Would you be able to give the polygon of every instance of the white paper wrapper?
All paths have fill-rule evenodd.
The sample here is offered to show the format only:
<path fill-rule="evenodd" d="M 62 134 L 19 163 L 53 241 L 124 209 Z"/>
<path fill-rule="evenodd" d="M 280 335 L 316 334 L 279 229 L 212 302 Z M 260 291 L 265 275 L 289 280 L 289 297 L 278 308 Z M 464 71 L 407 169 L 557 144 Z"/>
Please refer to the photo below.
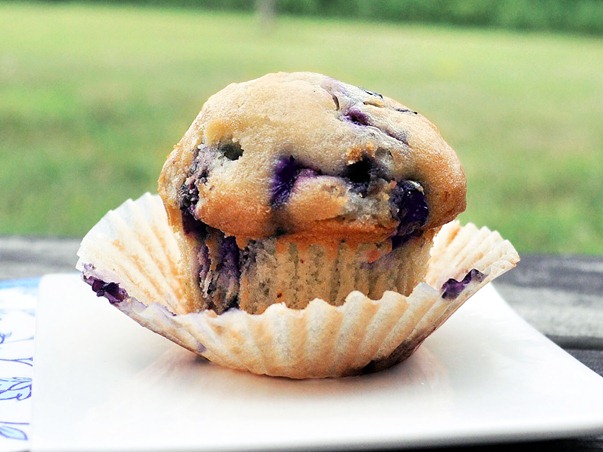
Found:
<path fill-rule="evenodd" d="M 117 209 L 108 213 L 85 237 L 80 248 L 78 267 L 86 277 L 93 277 L 105 283 L 117 283 L 128 295 L 112 304 L 142 325 L 219 365 L 261 374 L 294 378 L 316 378 L 352 375 L 386 368 L 406 358 L 477 290 L 517 264 L 519 258 L 513 246 L 496 232 L 469 224 L 462 227 L 457 221 L 444 226 L 435 239 L 429 269 L 424 282 L 418 284 L 409 296 L 387 291 L 380 300 L 372 300 L 357 291 L 350 293 L 342 306 L 333 306 L 320 299 L 313 300 L 302 310 L 289 309 L 282 304 L 271 305 L 263 314 L 255 315 L 234 308 L 218 316 L 212 311 L 188 312 L 189 301 L 183 298 L 182 279 L 178 272 L 179 250 L 168 224 L 162 202 L 158 196 L 147 194 L 135 201 L 128 200 Z M 451 277 L 460 282 L 473 269 L 479 270 L 480 277 L 469 282 L 457 296 L 445 296 L 441 288 Z"/>

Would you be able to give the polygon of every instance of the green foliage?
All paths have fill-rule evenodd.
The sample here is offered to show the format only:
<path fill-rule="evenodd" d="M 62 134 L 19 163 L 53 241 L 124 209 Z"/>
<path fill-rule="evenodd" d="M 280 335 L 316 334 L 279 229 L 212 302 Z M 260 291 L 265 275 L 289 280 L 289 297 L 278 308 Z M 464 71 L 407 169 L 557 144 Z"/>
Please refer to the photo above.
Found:
<path fill-rule="evenodd" d="M 460 156 L 468 178 L 468 209 L 461 219 L 497 229 L 522 252 L 603 253 L 603 57 L 603 41 L 594 37 L 453 28 L 280 16 L 270 31 L 260 28 L 258 19 L 252 15 L 157 7 L 149 8 L 109 5 L 0 3 L 0 234 L 37 234 L 82 235 L 108 210 L 146 191 L 156 192 L 156 180 L 167 154 L 186 130 L 207 97 L 231 82 L 254 78 L 273 71 L 314 70 L 398 99 L 431 119 Z"/>
<path fill-rule="evenodd" d="M 486 27 L 495 27 L 522 30 L 540 30 L 595 34 L 603 34 L 603 0 L 413 0 L 275 0 L 277 11 L 286 14 L 347 18 L 408 23 L 431 23 Z M 223 10 L 251 11 L 258 0 L 90 0 L 86 0 L 90 2 L 128 3 L 142 5 L 156 5 Z M 58 0 L 46 0 L 54 3 Z"/>
<path fill-rule="evenodd" d="M 418 0 L 281 0 L 278 4 L 279 10 L 285 13 L 357 18 L 386 21 L 432 23 L 478 26 L 490 26 L 526 30 L 546 30 L 597 33 L 603 33 L 603 1 L 598 0 Z"/>

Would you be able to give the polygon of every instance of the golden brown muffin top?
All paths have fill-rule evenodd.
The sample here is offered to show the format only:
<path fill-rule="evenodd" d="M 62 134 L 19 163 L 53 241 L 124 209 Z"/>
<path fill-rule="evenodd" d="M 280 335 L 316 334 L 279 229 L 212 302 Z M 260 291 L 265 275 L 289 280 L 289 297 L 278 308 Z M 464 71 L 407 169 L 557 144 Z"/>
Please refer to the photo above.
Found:
<path fill-rule="evenodd" d="M 453 219 L 465 209 L 466 182 L 463 170 L 455 152 L 442 138 L 433 124 L 420 114 L 389 98 L 316 73 L 274 73 L 247 82 L 232 84 L 208 99 L 199 114 L 166 161 L 159 180 L 159 189 L 172 224 L 181 227 L 188 216 L 237 238 L 238 243 L 286 234 L 302 240 L 346 240 L 364 242 L 378 242 L 393 236 L 401 236 L 417 230 L 439 227 Z"/>

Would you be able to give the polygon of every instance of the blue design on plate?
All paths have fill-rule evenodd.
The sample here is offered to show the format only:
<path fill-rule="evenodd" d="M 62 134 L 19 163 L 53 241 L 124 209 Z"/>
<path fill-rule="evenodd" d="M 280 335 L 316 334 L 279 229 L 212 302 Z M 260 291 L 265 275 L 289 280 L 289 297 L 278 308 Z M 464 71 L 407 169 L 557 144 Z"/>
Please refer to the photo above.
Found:
<path fill-rule="evenodd" d="M 4 422 L 0 421 L 0 437 L 3 437 L 7 439 L 15 440 L 24 441 L 28 440 L 27 434 L 22 430 L 13 426 L 27 426 L 27 423 L 22 423 Z"/>
<path fill-rule="evenodd" d="M 27 448 L 29 439 L 28 434 L 30 426 L 33 367 L 33 353 L 35 329 L 35 307 L 37 302 L 38 288 L 41 278 L 29 278 L 16 280 L 0 281 L 0 412 L 3 416 L 0 420 L 0 450 L 21 450 Z"/>
<path fill-rule="evenodd" d="M 0 331 L 0 345 L 8 341 L 5 341 L 13 334 L 10 332 L 4 333 Z M 2 315 L 2 311 L 0 311 L 0 316 Z"/>
<path fill-rule="evenodd" d="M 10 378 L 0 378 L 0 400 L 11 400 L 9 399 L 23 400 L 31 397 L 31 393 L 32 379 L 29 377 L 14 377 Z"/>
<path fill-rule="evenodd" d="M 4 361 L 5 362 L 13 362 L 27 365 L 33 367 L 33 357 L 27 357 L 25 358 L 18 358 L 8 359 L 0 358 L 0 362 Z"/>

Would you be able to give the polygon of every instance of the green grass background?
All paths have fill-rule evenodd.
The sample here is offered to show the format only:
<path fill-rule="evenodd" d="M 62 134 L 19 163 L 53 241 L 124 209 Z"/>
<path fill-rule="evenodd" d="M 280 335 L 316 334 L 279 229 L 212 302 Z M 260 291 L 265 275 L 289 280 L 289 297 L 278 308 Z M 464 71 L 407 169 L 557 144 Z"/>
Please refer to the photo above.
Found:
<path fill-rule="evenodd" d="M 23 234 L 82 236 L 107 210 L 156 187 L 156 180 L 166 156 L 190 124 L 206 98 L 229 83 L 254 78 L 272 71 L 308 70 L 321 72 L 396 98 L 431 119 L 463 160 L 468 178 L 468 208 L 461 219 L 497 229 L 522 252 L 603 254 L 603 41 L 596 37 L 421 26 L 307 18 L 279 17 L 272 30 L 266 30 L 253 15 L 180 9 L 68 3 L 55 5 L 0 2 L 0 234 Z"/>

